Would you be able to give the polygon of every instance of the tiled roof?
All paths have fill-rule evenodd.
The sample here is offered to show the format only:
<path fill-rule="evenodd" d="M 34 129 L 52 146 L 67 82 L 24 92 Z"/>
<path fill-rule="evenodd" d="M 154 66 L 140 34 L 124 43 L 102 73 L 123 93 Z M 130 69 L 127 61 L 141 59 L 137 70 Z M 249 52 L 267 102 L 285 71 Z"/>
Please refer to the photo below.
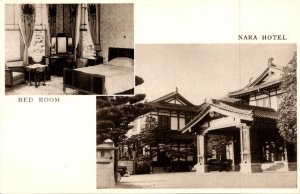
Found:
<path fill-rule="evenodd" d="M 273 87 L 278 87 L 281 83 L 281 79 L 278 77 L 274 77 L 272 81 L 268 80 L 270 81 L 263 82 L 267 75 L 268 76 L 274 76 L 274 72 L 276 76 L 277 75 L 280 75 L 280 72 L 282 72 L 283 67 L 276 65 L 273 62 L 273 58 L 270 58 L 268 61 L 268 67 L 252 82 L 243 88 L 239 90 L 231 92 L 227 95 L 230 97 L 234 97 L 238 98 L 243 96 L 247 96 L 251 94 L 258 93 L 260 90 L 265 89 L 269 89 Z"/>
<path fill-rule="evenodd" d="M 276 120 L 277 118 L 277 114 L 275 110 L 274 109 L 255 106 L 247 105 L 248 104 L 235 103 L 218 100 L 213 100 L 210 102 L 205 103 L 205 106 L 199 114 L 193 119 L 183 128 L 182 127 L 181 131 L 185 131 L 199 121 L 207 112 L 211 107 L 227 112 L 233 113 L 239 116 L 247 117 L 255 120 L 256 119 L 267 119 Z"/>
<path fill-rule="evenodd" d="M 157 99 L 150 102 L 157 103 L 162 103 L 168 100 L 173 99 L 178 99 L 187 105 L 194 106 L 195 106 L 195 105 L 182 96 L 178 91 L 174 91 L 176 92 L 172 92 Z"/>
<path fill-rule="evenodd" d="M 245 104 L 238 103 L 234 103 L 222 101 L 216 101 L 220 103 L 217 105 L 214 102 L 213 106 L 217 106 L 226 110 L 231 112 L 243 114 L 246 114 L 253 117 L 254 118 L 276 119 L 277 119 L 277 113 L 274 109 L 270 108 L 254 106 Z"/>
<path fill-rule="evenodd" d="M 183 126 L 185 127 L 179 130 L 183 132 L 190 127 L 200 119 L 206 112 L 209 108 L 209 104 L 208 103 L 204 103 L 205 105 L 203 107 L 202 111 L 199 112 L 197 116 L 192 119 L 187 125 L 186 123 L 186 126 Z"/>
<path fill-rule="evenodd" d="M 234 103 L 239 102 L 242 100 L 240 99 L 227 96 L 220 98 L 221 101 L 231 102 Z"/>
<path fill-rule="evenodd" d="M 278 80 L 275 80 L 258 85 L 253 87 L 241 89 L 241 90 L 234 91 L 229 93 L 228 96 L 231 97 L 236 97 L 250 95 L 250 94 L 259 92 L 259 91 L 264 89 L 268 89 L 272 87 L 276 87 L 280 86 L 281 82 L 281 79 L 276 79 Z"/>
<path fill-rule="evenodd" d="M 176 111 L 178 110 L 183 111 L 198 112 L 199 108 L 195 106 L 182 105 L 178 104 L 164 103 L 147 102 L 146 104 L 152 107 L 164 109 L 170 110 L 174 110 Z"/>

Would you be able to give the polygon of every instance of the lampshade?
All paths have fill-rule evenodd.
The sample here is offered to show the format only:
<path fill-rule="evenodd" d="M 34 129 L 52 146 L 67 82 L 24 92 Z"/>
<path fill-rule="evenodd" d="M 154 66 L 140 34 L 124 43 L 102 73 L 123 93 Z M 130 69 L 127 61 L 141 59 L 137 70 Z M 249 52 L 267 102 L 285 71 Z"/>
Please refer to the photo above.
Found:
<path fill-rule="evenodd" d="M 51 42 L 51 44 L 52 48 L 55 48 L 56 44 L 56 37 L 52 37 Z"/>

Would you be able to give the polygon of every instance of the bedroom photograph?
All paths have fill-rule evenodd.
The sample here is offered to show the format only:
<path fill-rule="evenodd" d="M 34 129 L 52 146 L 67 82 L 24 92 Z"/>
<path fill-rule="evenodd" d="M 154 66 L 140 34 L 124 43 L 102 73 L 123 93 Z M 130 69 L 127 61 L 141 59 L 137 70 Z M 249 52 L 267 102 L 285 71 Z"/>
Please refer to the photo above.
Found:
<path fill-rule="evenodd" d="M 134 8 L 133 4 L 5 4 L 5 95 L 79 95 L 83 94 L 102 95 L 134 95 L 134 86 L 135 82 L 134 69 L 134 17 L 133 19 Z"/>

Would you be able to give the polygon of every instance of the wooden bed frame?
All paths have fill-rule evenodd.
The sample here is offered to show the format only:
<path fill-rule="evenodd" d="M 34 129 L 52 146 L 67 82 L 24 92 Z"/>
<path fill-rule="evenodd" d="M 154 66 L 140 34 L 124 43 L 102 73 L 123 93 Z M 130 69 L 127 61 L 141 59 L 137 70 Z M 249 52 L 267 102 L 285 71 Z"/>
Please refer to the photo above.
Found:
<path fill-rule="evenodd" d="M 73 69 L 64 68 L 63 77 L 63 90 L 65 93 L 66 87 L 70 88 L 75 89 L 82 93 L 89 94 L 104 94 L 105 90 L 105 76 L 97 74 L 91 74 L 73 70 Z M 113 58 L 120 57 L 126 57 L 134 59 L 134 49 L 126 48 L 118 48 L 110 47 L 109 50 L 108 60 L 115 59 Z M 118 94 L 128 94 L 133 94 L 133 89 L 131 89 Z"/>

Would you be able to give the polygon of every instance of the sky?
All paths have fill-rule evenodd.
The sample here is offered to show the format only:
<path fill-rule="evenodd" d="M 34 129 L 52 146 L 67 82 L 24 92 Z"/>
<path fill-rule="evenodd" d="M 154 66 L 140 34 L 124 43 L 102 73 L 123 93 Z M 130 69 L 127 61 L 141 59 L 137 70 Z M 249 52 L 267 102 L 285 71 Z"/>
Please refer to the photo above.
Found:
<path fill-rule="evenodd" d="M 135 88 L 136 94 L 141 93 L 146 94 L 146 100 L 151 101 L 171 92 L 175 91 L 177 87 L 180 94 L 196 105 L 199 105 L 204 102 L 205 98 L 221 98 L 225 96 L 230 92 L 240 89 L 248 84 L 251 77 L 255 80 L 268 66 L 268 59 L 272 57 L 274 59 L 273 63 L 277 65 L 284 66 L 291 60 L 296 50 L 296 44 L 137 44 L 135 47 L 135 69 L 136 75 L 141 77 L 145 80 L 143 84 Z"/>

